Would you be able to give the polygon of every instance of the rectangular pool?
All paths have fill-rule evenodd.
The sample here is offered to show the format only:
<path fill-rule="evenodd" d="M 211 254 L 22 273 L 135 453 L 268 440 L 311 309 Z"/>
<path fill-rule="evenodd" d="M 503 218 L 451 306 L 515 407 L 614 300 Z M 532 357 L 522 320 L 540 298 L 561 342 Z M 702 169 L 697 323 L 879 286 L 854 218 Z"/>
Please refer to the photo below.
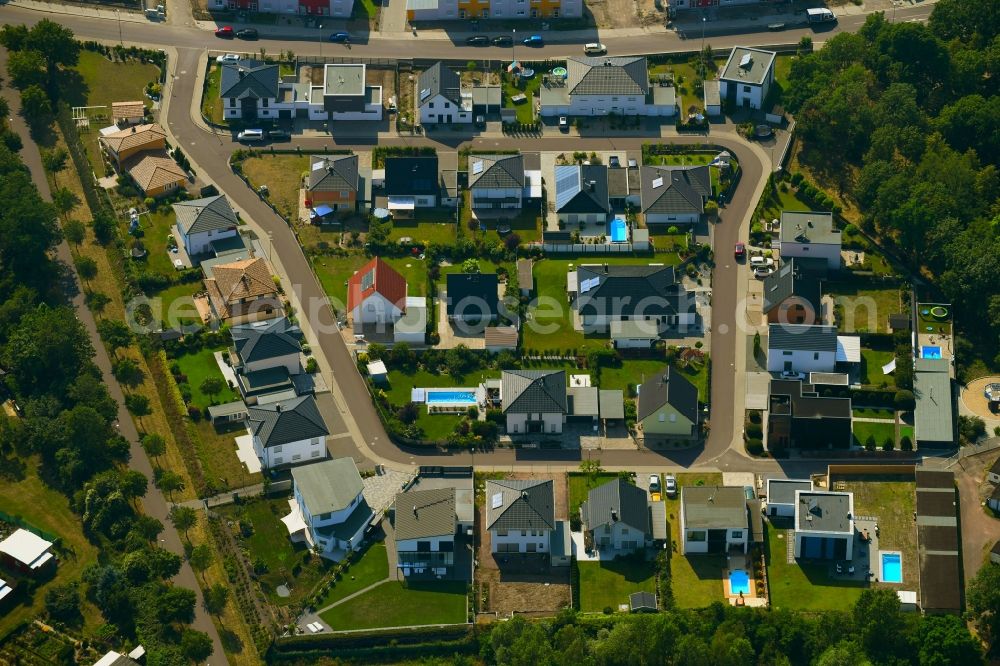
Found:
<path fill-rule="evenodd" d="M 437 391 L 428 389 L 426 395 L 426 404 L 464 404 L 473 405 L 477 404 L 476 396 L 474 391 L 450 390 Z"/>
<path fill-rule="evenodd" d="M 893 583 L 902 583 L 901 558 L 901 553 L 897 552 L 881 552 L 881 578 L 882 582 Z"/>
<path fill-rule="evenodd" d="M 749 577 L 747 572 L 743 570 L 734 570 L 729 572 L 730 594 L 733 595 L 738 595 L 741 593 L 748 596 L 750 592 L 749 583 Z"/>
<path fill-rule="evenodd" d="M 620 218 L 614 218 L 610 224 L 610 235 L 612 242 L 619 243 L 627 242 L 628 238 L 626 221 Z"/>
<path fill-rule="evenodd" d="M 938 346 L 921 346 L 921 357 L 927 359 L 941 359 L 941 348 Z"/>

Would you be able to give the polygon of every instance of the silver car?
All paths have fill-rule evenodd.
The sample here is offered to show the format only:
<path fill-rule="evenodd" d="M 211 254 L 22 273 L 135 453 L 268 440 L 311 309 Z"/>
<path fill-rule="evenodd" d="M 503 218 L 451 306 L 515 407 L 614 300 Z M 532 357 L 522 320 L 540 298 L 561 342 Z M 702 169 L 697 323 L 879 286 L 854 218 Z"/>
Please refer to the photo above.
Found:
<path fill-rule="evenodd" d="M 677 484 L 675 476 L 672 474 L 666 474 L 664 477 L 666 495 L 671 498 L 676 497 L 677 491 Z"/>

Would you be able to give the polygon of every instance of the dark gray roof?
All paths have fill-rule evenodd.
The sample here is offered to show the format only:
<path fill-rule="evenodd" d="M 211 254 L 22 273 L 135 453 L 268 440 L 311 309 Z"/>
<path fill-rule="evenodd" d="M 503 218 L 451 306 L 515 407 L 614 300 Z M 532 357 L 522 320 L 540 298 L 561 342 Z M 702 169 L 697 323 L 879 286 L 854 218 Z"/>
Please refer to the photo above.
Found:
<path fill-rule="evenodd" d="M 496 273 L 451 273 L 446 276 L 447 315 L 463 314 L 471 316 L 493 316 L 499 314 L 498 277 Z"/>
<path fill-rule="evenodd" d="M 785 504 L 792 505 L 795 501 L 795 491 L 798 490 L 808 491 L 812 490 L 812 482 L 807 479 L 774 479 L 768 479 L 767 486 L 767 500 L 769 504 Z"/>
<path fill-rule="evenodd" d="M 297 326 L 293 326 L 285 317 L 265 321 L 234 326 L 231 330 L 235 348 L 241 360 L 245 363 L 273 358 L 290 354 L 298 354 L 301 350 L 301 333 Z"/>
<path fill-rule="evenodd" d="M 522 154 L 508 154 L 506 155 L 470 155 L 468 159 L 469 167 L 469 188 L 522 188 L 525 182 L 524 169 L 524 160 Z M 476 164 L 481 163 L 481 168 Z"/>
<path fill-rule="evenodd" d="M 622 390 L 615 390 L 603 389 L 599 391 L 599 405 L 600 417 L 603 419 L 624 419 L 624 394 Z"/>
<path fill-rule="evenodd" d="M 374 512 L 363 495 L 361 499 L 351 512 L 346 521 L 342 523 L 336 523 L 312 528 L 314 533 L 324 538 L 334 538 L 345 541 L 356 535 L 363 526 L 374 518 Z"/>
<path fill-rule="evenodd" d="M 275 64 L 266 64 L 252 60 L 242 60 L 237 62 L 223 64 L 220 85 L 220 98 L 231 98 L 274 99 L 278 97 L 279 87 L 279 66 Z"/>
<path fill-rule="evenodd" d="M 258 437 L 264 446 L 269 447 L 319 437 L 326 436 L 329 432 L 321 416 L 314 397 L 310 395 L 266 405 L 258 405 L 249 408 L 248 425 L 253 434 Z"/>
<path fill-rule="evenodd" d="M 710 170 L 708 166 L 684 167 L 644 166 L 640 167 L 641 193 L 641 209 L 643 213 L 704 213 L 704 199 L 712 195 Z"/>
<path fill-rule="evenodd" d="M 394 529 L 396 541 L 454 535 L 456 528 L 456 496 L 454 488 L 438 488 L 440 489 L 416 490 L 397 494 L 395 500 L 395 510 Z"/>
<path fill-rule="evenodd" d="M 502 409 L 503 413 L 567 413 L 567 389 L 565 371 L 539 370 L 503 370 L 501 392 L 503 402 Z"/>
<path fill-rule="evenodd" d="M 851 531 L 853 523 L 851 494 L 843 492 L 832 492 L 811 491 L 798 493 L 798 501 L 795 512 L 796 531 L 810 531 L 846 533 Z"/>
<path fill-rule="evenodd" d="M 578 296 L 577 301 L 578 312 L 583 316 L 605 314 L 617 319 L 626 316 L 660 316 L 694 312 L 696 308 L 694 297 L 677 282 L 673 267 L 661 265 L 616 265 L 582 264 L 577 269 Z"/>
<path fill-rule="evenodd" d="M 385 159 L 385 190 L 388 195 L 403 196 L 432 195 L 438 195 L 440 191 L 438 167 L 438 156 L 390 156 Z"/>
<path fill-rule="evenodd" d="M 646 381 L 640 386 L 637 409 L 637 418 L 642 420 L 654 413 L 664 405 L 669 404 L 683 416 L 694 424 L 698 423 L 698 390 L 683 374 L 668 366 L 664 370 Z"/>
<path fill-rule="evenodd" d="M 218 195 L 210 197 L 179 202 L 172 205 L 179 228 L 187 235 L 214 230 L 227 230 L 238 226 L 238 220 L 225 195 Z"/>
<path fill-rule="evenodd" d="M 345 457 L 313 463 L 292 469 L 291 473 L 295 487 L 310 515 L 315 517 L 321 514 L 343 510 L 363 491 L 363 483 L 353 458 Z"/>
<path fill-rule="evenodd" d="M 795 258 L 791 258 L 780 267 L 778 271 L 765 278 L 763 286 L 763 313 L 767 313 L 790 297 L 796 296 L 807 302 L 817 314 L 821 312 L 821 289 L 820 282 L 814 278 L 804 276 L 797 266 Z"/>
<path fill-rule="evenodd" d="M 587 499 L 581 507 L 582 516 L 587 529 L 592 531 L 604 525 L 620 522 L 644 534 L 650 534 L 649 499 L 647 492 L 621 478 L 617 478 L 589 491 Z"/>
<path fill-rule="evenodd" d="M 685 527 L 699 529 L 716 529 L 723 528 L 744 529 L 748 528 L 747 503 L 745 489 L 741 486 L 682 486 L 681 491 L 681 500 Z"/>
<path fill-rule="evenodd" d="M 817 394 L 815 387 L 797 380 L 773 379 L 769 386 L 769 403 L 772 415 L 788 415 L 795 419 L 852 419 L 851 398 L 829 397 L 822 397 Z"/>
<path fill-rule="evenodd" d="M 572 57 L 567 60 L 567 87 L 570 95 L 626 95 L 645 96 L 649 89 L 649 85 L 646 60 L 644 57 Z"/>
<path fill-rule="evenodd" d="M 419 81 L 420 106 L 437 95 L 441 95 L 457 105 L 461 106 L 461 84 L 459 75 L 439 61 L 420 74 Z"/>
<path fill-rule="evenodd" d="M 794 324 L 770 324 L 769 329 L 768 350 L 792 350 L 822 352 L 836 352 L 837 346 L 837 330 L 836 326 Z"/>
<path fill-rule="evenodd" d="M 308 191 L 338 191 L 347 190 L 356 192 L 358 188 L 358 155 L 313 155 L 311 159 L 311 167 L 308 180 Z"/>
<path fill-rule="evenodd" d="M 486 484 L 487 530 L 534 529 L 553 529 L 555 525 L 553 480 L 489 480 Z"/>
<path fill-rule="evenodd" d="M 607 213 L 610 209 L 608 187 L 608 168 L 604 165 L 592 164 L 590 165 L 557 165 L 554 172 L 556 192 L 556 213 Z"/>

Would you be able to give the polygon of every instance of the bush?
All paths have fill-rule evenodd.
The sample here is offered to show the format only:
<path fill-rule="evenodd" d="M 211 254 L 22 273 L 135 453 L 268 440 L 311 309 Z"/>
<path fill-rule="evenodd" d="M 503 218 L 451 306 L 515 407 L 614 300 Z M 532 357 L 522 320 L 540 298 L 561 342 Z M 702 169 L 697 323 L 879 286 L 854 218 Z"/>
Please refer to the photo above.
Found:
<path fill-rule="evenodd" d="M 908 411 L 915 409 L 915 397 L 912 391 L 903 389 L 896 392 L 894 396 L 894 405 L 897 410 Z"/>
<path fill-rule="evenodd" d="M 894 441 L 892 437 L 886 437 L 882 445 L 882 451 L 893 451 L 895 447 Z"/>
<path fill-rule="evenodd" d="M 875 451 L 876 447 L 876 441 L 874 435 L 869 435 L 866 440 L 864 445 L 867 451 Z"/>
<path fill-rule="evenodd" d="M 763 441 L 761 439 L 753 438 L 746 441 L 746 449 L 749 454 L 756 456 L 762 455 L 764 451 Z"/>
<path fill-rule="evenodd" d="M 745 431 L 748 439 L 758 439 L 762 438 L 763 432 L 762 425 L 758 423 L 751 423 L 746 424 Z"/>
<path fill-rule="evenodd" d="M 306 372 L 310 374 L 315 374 L 318 370 L 318 363 L 314 357 L 308 357 L 306 364 Z"/>
<path fill-rule="evenodd" d="M 900 441 L 900 449 L 903 451 L 913 451 L 913 444 L 909 436 L 903 435 Z"/>

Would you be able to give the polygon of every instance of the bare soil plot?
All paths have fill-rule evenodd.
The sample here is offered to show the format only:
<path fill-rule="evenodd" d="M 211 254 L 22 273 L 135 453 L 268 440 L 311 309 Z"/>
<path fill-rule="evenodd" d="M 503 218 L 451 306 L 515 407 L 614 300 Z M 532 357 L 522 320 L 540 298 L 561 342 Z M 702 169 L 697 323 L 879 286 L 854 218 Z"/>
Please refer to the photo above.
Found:
<path fill-rule="evenodd" d="M 586 5 L 592 14 L 597 28 L 618 28 L 636 26 L 637 4 L 635 0 L 589 0 Z"/>

